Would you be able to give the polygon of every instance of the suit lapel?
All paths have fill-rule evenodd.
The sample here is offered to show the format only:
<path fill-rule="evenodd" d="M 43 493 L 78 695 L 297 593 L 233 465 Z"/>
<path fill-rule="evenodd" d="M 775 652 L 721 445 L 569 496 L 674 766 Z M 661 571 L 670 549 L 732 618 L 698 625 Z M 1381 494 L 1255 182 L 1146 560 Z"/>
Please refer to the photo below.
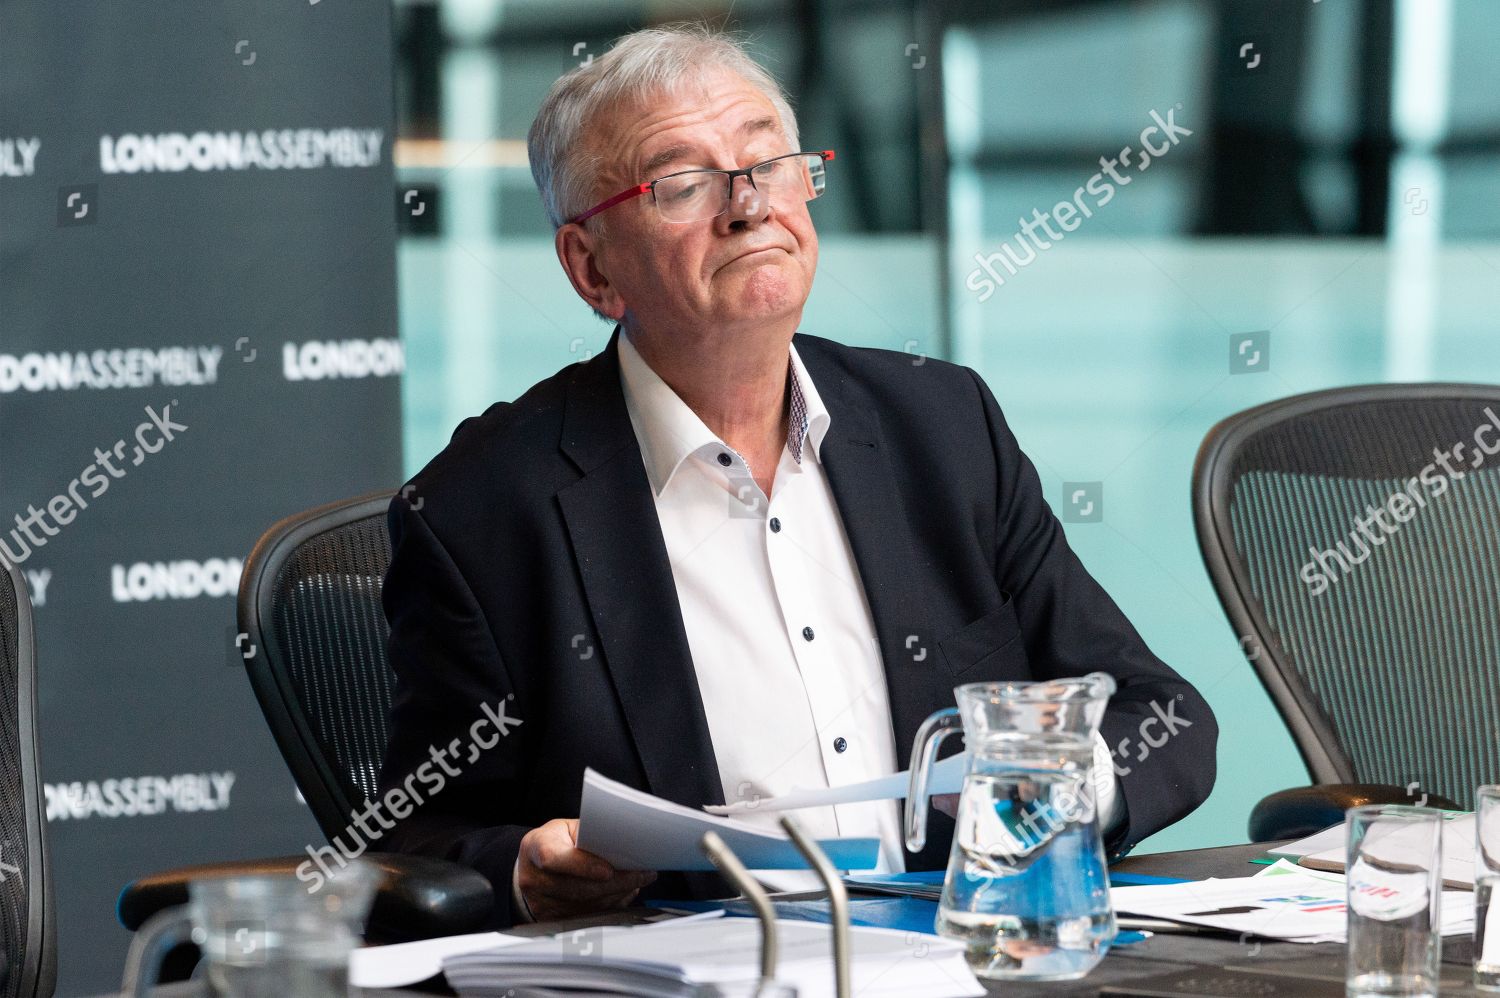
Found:
<path fill-rule="evenodd" d="M 578 467 L 583 476 L 557 494 L 592 618 L 651 793 L 688 806 L 723 802 L 723 793 L 666 548 L 639 446 L 629 419 L 620 380 L 617 329 L 605 351 L 581 366 L 568 389 L 560 448 Z"/>
<path fill-rule="evenodd" d="M 831 418 L 820 453 L 859 572 L 873 618 L 887 682 L 898 765 L 905 768 L 917 729 L 932 711 L 954 705 L 951 677 L 941 664 L 931 631 L 928 590 L 916 582 L 920 578 L 911 529 L 878 416 L 864 392 L 827 355 L 825 346 L 800 335 L 794 341 Z"/>

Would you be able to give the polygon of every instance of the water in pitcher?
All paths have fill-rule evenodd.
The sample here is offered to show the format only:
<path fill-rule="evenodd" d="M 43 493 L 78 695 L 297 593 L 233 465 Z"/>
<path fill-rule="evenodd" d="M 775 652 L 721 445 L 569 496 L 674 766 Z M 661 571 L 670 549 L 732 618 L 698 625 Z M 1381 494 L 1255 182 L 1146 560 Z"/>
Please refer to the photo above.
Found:
<path fill-rule="evenodd" d="M 1102 958 L 1116 931 L 1090 781 L 1093 742 L 1061 737 L 1039 753 L 1036 735 L 1025 738 L 1001 734 L 987 738 L 977 752 L 962 794 L 950 861 L 937 923 L 938 934 L 967 943 L 968 960 L 975 973 L 985 978 L 1072 979 L 1086 975 Z"/>

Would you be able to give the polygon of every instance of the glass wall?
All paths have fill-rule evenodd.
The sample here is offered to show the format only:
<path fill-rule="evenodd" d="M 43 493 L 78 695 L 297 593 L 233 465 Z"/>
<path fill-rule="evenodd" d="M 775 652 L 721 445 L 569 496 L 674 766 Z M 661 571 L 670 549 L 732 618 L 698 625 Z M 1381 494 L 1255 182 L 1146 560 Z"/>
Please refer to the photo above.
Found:
<path fill-rule="evenodd" d="M 1288 735 L 1242 654 L 1206 577 L 1191 526 L 1189 480 L 1198 445 L 1216 421 L 1272 398 L 1349 383 L 1425 380 L 1500 381 L 1500 352 L 1493 319 L 1500 301 L 1500 66 L 1494 58 L 1500 6 L 1488 0 L 784 0 L 568 3 L 449 0 L 398 5 L 402 320 L 408 358 L 405 398 L 407 470 L 415 471 L 442 447 L 458 421 L 601 349 L 611 332 L 578 301 L 562 274 L 526 163 L 524 134 L 550 82 L 632 28 L 696 16 L 740 30 L 791 93 L 808 148 L 836 148 L 828 195 L 812 206 L 823 254 L 802 329 L 839 340 L 949 359 L 974 367 L 990 384 L 1064 520 L 1076 483 L 1086 483 L 1104 515 L 1066 524 L 1071 544 L 1161 655 L 1205 691 L 1222 725 L 1219 785 L 1206 807 L 1144 847 L 1158 849 L 1243 841 L 1248 811 L 1263 794 L 1308 780 Z"/>

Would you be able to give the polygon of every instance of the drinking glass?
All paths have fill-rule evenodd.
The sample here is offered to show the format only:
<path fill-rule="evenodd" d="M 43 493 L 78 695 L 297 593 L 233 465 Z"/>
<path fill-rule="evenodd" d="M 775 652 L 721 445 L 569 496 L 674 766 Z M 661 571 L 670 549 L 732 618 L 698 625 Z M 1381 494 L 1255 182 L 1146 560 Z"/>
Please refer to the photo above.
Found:
<path fill-rule="evenodd" d="M 1500 891 L 1496 891 L 1500 884 L 1500 784 L 1479 787 L 1476 794 L 1476 843 L 1475 888 L 1476 918 L 1474 933 L 1474 984 L 1477 990 L 1500 993 Z"/>
<path fill-rule="evenodd" d="M 347 998 L 349 956 L 358 943 L 382 873 L 373 865 L 356 859 L 319 882 L 315 888 L 289 873 L 206 878 L 189 884 L 189 904 L 157 913 L 142 926 L 132 941 L 121 991 L 122 998 L 143 998 L 150 993 L 165 953 L 182 942 L 196 942 L 202 953 L 202 974 L 207 998 Z"/>
<path fill-rule="evenodd" d="M 1346 994 L 1352 998 L 1414 998 L 1438 995 L 1441 946 L 1440 919 L 1442 813 L 1432 808 L 1372 805 L 1346 811 L 1347 853 L 1347 955 Z"/>

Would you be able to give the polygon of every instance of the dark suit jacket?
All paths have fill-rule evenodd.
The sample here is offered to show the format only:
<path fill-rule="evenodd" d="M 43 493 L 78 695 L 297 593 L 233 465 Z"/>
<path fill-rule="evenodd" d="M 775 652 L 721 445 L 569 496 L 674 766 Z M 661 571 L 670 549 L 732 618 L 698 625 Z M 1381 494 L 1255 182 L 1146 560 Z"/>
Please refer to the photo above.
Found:
<path fill-rule="evenodd" d="M 383 589 L 398 680 L 382 787 L 398 786 L 440 746 L 466 740 L 483 704 L 507 699 L 506 715 L 523 723 L 461 770 L 377 847 L 451 858 L 483 872 L 495 885 L 499 925 L 512 922 L 509 884 L 522 835 L 550 818 L 578 816 L 584 767 L 687 806 L 723 802 L 721 785 L 657 513 L 620 384 L 617 332 L 605 351 L 460 424 L 451 442 L 392 502 L 389 519 L 394 555 Z M 1101 730 L 1110 746 L 1122 745 L 1120 783 L 1129 818 L 1110 846 L 1117 852 L 1188 814 L 1205 799 L 1214 781 L 1217 725 L 1200 694 L 1158 658 L 1076 558 L 987 385 L 968 368 L 798 334 L 795 344 L 832 418 L 820 452 L 866 590 L 885 667 L 897 751 L 904 757 L 922 720 L 954 701 L 954 686 L 981 680 L 1030 680 L 1108 671 L 1119 683 Z M 939 868 L 946 862 L 953 822 L 933 811 L 927 849 L 906 858 L 910 869 Z M 714 877 L 662 875 L 647 893 L 665 896 L 713 892 Z M 1170 738 L 1157 716 L 1166 710 L 1184 722 Z"/>

